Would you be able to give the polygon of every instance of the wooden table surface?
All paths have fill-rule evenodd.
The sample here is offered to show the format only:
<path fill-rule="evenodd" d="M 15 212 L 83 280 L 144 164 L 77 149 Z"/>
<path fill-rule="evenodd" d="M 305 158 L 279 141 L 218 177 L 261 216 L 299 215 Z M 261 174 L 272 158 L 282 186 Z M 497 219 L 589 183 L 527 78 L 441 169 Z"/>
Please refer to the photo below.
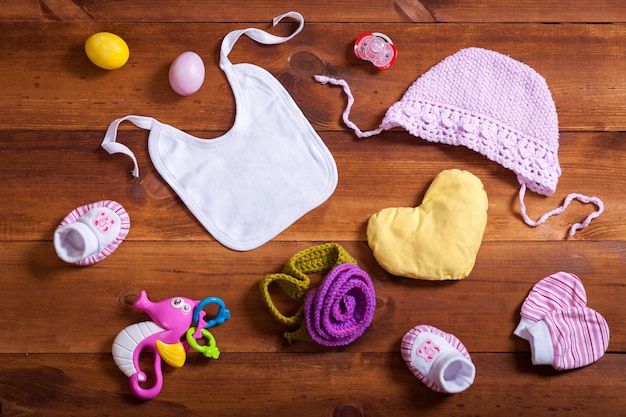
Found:
<path fill-rule="evenodd" d="M 303 1 L 299 2 L 164 0 L 3 0 L 0 10 L 0 289 L 0 416 L 175 416 L 626 416 L 626 323 L 624 319 L 626 242 L 626 8 L 622 0 L 575 1 L 549 0 L 461 0 Z M 99 146 L 109 122 L 128 113 L 150 116 L 200 137 L 215 138 L 230 128 L 235 116 L 234 98 L 219 65 L 219 46 L 225 33 L 254 26 L 283 36 L 294 29 L 294 22 L 271 27 L 271 18 L 291 10 L 300 11 L 306 20 L 303 32 L 285 44 L 264 47 L 242 37 L 231 54 L 232 62 L 249 62 L 267 69 L 283 84 L 334 155 L 340 178 L 333 196 L 259 249 L 242 252 L 227 249 L 210 236 L 153 168 L 147 152 L 147 133 L 125 123 L 120 138 L 136 153 L 142 174 L 137 180 L 130 175 L 131 161 L 123 155 L 110 156 Z M 519 214 L 516 174 L 466 148 L 427 143 L 399 130 L 361 141 L 340 120 L 346 100 L 339 89 L 317 84 L 311 77 L 319 72 L 348 79 L 356 97 L 352 119 L 363 128 L 375 128 L 387 110 L 419 75 L 457 50 L 472 46 L 496 50 L 527 64 L 547 79 L 559 114 L 561 175 L 556 193 L 550 198 L 528 193 L 526 200 L 532 218 L 557 206 L 570 191 L 602 197 L 607 211 L 573 238 L 565 238 L 569 225 L 584 218 L 593 208 L 578 203 L 538 228 L 526 227 Z M 367 218 L 384 207 L 417 206 L 436 174 L 448 168 L 467 169 L 482 180 L 489 197 L 488 222 L 474 270 L 464 281 L 430 282 L 392 276 L 380 268 L 366 242 Z M 339 242 L 374 280 L 377 304 L 372 324 L 361 338 L 346 347 L 328 348 L 305 342 L 287 343 L 281 336 L 283 327 L 272 319 L 261 301 L 257 283 L 266 274 L 278 271 L 298 251 L 326 242 Z M 225 301 L 233 317 L 213 331 L 222 355 L 211 361 L 191 352 L 181 370 L 164 365 L 164 388 L 158 397 L 147 402 L 136 399 L 111 357 L 112 340 L 124 327 L 149 318 L 130 305 L 143 288 L 154 301 L 182 295 L 195 299 L 216 295 Z M 578 370 L 559 372 L 548 366 L 532 366 L 528 342 L 513 335 L 523 300 L 536 281 L 559 270 L 579 275 L 588 294 L 588 305 L 605 316 L 612 332 L 608 352 L 598 362 Z M 52 234 L 63 217 L 77 206 L 105 199 L 120 201 L 131 216 L 131 231 L 117 252 L 89 268 L 66 264 L 55 255 Z M 429 324 L 457 336 L 466 346 L 477 369 L 475 383 L 461 394 L 435 394 L 410 373 L 400 355 L 400 340 L 406 331 L 417 324 Z M 112 31 L 127 40 L 131 53 L 129 62 L 120 70 L 104 71 L 91 64 L 82 49 L 87 36 L 99 31 Z M 204 60 L 207 78 L 199 93 L 181 98 L 170 89 L 166 75 L 173 59 L 185 50 L 195 50 Z M 352 42 L 366 30 L 386 33 L 396 43 L 400 56 L 390 70 L 380 71 L 351 54 Z"/>

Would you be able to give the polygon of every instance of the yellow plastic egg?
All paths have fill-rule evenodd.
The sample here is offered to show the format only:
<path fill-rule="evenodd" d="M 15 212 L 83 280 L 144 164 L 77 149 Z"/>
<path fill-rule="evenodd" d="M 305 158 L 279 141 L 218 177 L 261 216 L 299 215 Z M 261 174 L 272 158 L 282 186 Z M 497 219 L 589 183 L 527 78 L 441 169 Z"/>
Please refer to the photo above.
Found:
<path fill-rule="evenodd" d="M 109 70 L 114 70 L 123 66 L 129 60 L 129 48 L 125 41 L 120 37 L 112 33 L 106 32 L 99 32 L 90 36 L 85 43 L 85 51 L 90 61 L 98 67 Z"/>

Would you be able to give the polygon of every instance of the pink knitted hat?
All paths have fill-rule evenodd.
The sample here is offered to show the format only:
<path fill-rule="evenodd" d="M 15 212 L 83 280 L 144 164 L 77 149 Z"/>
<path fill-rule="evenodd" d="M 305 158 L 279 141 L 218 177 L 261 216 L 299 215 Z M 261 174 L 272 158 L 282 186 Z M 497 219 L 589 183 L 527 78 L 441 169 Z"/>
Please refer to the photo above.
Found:
<path fill-rule="evenodd" d="M 354 100 L 346 81 L 322 76 L 315 76 L 317 81 L 342 86 L 348 97 L 348 104 L 342 118 L 346 125 L 354 130 L 358 137 L 368 137 L 396 127 L 401 127 L 413 135 L 433 142 L 454 145 L 461 145 L 480 153 L 516 173 L 520 186 L 520 204 L 522 216 L 527 224 L 536 226 L 546 221 L 548 217 L 562 212 L 573 199 L 597 205 L 598 209 L 587 217 L 583 223 L 572 225 L 570 236 L 588 224 L 604 211 L 601 199 L 571 193 L 562 206 L 544 215 L 537 222 L 528 218 L 523 200 L 526 188 L 546 196 L 555 193 L 561 170 L 558 159 L 559 135 L 558 120 L 555 105 L 545 79 L 530 67 L 498 52 L 477 48 L 467 48 L 449 56 L 422 75 L 409 87 L 402 98 L 388 109 L 380 126 L 375 130 L 363 132 L 349 120 L 349 113 Z"/>

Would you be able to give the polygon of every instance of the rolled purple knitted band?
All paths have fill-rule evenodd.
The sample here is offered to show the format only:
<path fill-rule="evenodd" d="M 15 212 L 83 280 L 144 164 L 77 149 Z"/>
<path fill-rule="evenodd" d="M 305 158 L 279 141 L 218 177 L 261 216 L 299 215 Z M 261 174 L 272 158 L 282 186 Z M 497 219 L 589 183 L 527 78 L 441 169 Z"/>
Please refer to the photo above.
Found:
<path fill-rule="evenodd" d="M 304 250 L 294 255 L 284 267 L 282 273 L 267 274 L 259 283 L 262 300 L 276 320 L 291 328 L 282 335 L 290 343 L 297 341 L 313 341 L 326 346 L 336 346 L 347 345 L 363 334 L 371 322 L 375 307 L 375 298 L 373 285 L 368 275 L 356 265 L 357 261 L 340 245 L 335 243 L 327 243 Z M 269 286 L 275 282 L 285 293 L 290 298 L 297 301 L 304 300 L 301 306 L 294 315 L 289 316 L 283 315 L 273 303 Z M 310 289 L 311 280 L 306 274 L 329 271 L 318 289 Z"/>
<path fill-rule="evenodd" d="M 306 295 L 304 303 L 304 313 L 307 330 L 314 341 L 324 346 L 341 346 L 349 344 L 361 336 L 372 321 L 376 302 L 373 285 L 368 275 L 355 264 L 348 263 L 337 266 L 330 271 L 319 288 L 311 289 Z"/>

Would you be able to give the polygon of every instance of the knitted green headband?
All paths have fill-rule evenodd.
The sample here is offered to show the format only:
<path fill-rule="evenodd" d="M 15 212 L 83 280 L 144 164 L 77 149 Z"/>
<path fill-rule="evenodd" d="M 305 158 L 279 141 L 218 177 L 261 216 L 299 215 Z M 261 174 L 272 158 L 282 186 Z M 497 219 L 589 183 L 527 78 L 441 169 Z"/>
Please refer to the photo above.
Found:
<path fill-rule="evenodd" d="M 327 346 L 335 346 L 348 344 L 362 334 L 371 321 L 375 306 L 375 297 L 371 281 L 365 272 L 356 266 L 356 260 L 346 252 L 344 248 L 332 242 L 302 251 L 293 256 L 280 273 L 266 275 L 259 283 L 262 299 L 275 319 L 293 329 L 282 334 L 290 343 L 295 340 L 306 341 L 314 341 Z M 269 285 L 275 281 L 291 299 L 298 300 L 305 298 L 303 306 L 292 316 L 285 316 L 276 308 L 269 294 Z M 306 274 L 331 270 L 320 287 L 309 291 L 310 279 Z"/>
<path fill-rule="evenodd" d="M 272 316 L 279 322 L 291 328 L 298 327 L 295 331 L 287 331 L 283 335 L 290 343 L 295 340 L 312 341 L 304 323 L 304 314 L 302 306 L 293 316 L 285 316 L 276 308 L 269 294 L 269 285 L 275 281 L 292 300 L 301 300 L 309 290 L 310 279 L 306 274 L 326 271 L 345 263 L 351 263 L 356 264 L 356 260 L 349 255 L 342 246 L 334 243 L 328 243 L 304 250 L 294 255 L 284 267 L 282 273 L 278 273 L 266 275 L 259 283 L 262 299 L 268 308 Z"/>

